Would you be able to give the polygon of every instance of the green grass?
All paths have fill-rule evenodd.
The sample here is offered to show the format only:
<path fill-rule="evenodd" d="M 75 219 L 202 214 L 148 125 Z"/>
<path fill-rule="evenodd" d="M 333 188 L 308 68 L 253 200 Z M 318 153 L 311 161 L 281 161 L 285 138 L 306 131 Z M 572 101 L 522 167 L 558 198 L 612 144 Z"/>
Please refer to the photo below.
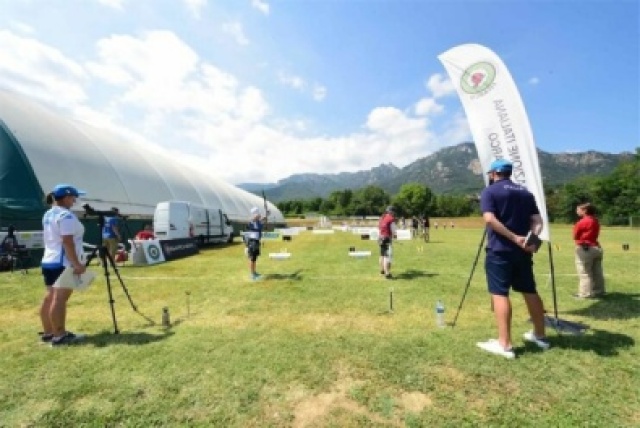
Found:
<path fill-rule="evenodd" d="M 314 235 L 306 231 L 289 242 L 267 241 L 257 267 L 266 279 L 251 283 L 242 244 L 209 249 L 194 257 L 155 266 L 118 269 L 141 315 L 133 311 L 115 275 L 110 276 L 120 334 L 114 335 L 104 275 L 85 292 L 74 293 L 68 305 L 68 329 L 89 334 L 84 344 L 56 349 L 38 344 L 38 306 L 45 289 L 37 269 L 27 275 L 3 273 L 0 278 L 0 426 L 142 426 L 296 427 L 567 426 L 640 426 L 640 356 L 637 343 L 640 338 L 640 231 L 608 228 L 602 231 L 608 296 L 601 300 L 580 301 L 571 297 L 577 290 L 570 227 L 552 227 L 555 276 L 560 317 L 592 326 L 584 336 L 561 335 L 548 331 L 553 348 L 544 353 L 522 342 L 521 334 L 530 328 L 522 298 L 514 294 L 514 339 L 519 357 L 513 361 L 481 352 L 474 343 L 495 336 L 495 326 L 484 279 L 483 254 L 479 260 L 455 328 L 436 328 L 434 305 L 439 298 L 445 302 L 447 321 L 452 322 L 460 303 L 482 236 L 479 228 L 432 231 L 430 244 L 400 241 L 394 249 L 393 282 L 382 279 L 378 272 L 375 243 L 351 234 Z M 535 257 L 538 285 L 548 311 L 553 311 L 547 246 Z M 356 259 L 346 256 L 350 247 L 374 252 L 372 258 Z M 286 246 L 293 258 L 281 261 L 268 259 L 268 252 L 278 252 Z M 173 327 L 166 329 L 160 326 L 162 307 L 169 306 Z M 394 300 L 394 313 L 388 312 L 391 287 Z M 621 243 L 629 242 L 631 251 L 622 251 Z"/>

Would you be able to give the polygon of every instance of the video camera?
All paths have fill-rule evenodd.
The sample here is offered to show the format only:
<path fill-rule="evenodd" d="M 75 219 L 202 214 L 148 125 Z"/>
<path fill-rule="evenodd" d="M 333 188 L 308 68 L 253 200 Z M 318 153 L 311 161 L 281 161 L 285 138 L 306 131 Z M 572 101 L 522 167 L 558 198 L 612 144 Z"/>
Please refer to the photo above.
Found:
<path fill-rule="evenodd" d="M 114 217 L 121 217 L 117 208 L 107 211 L 97 210 L 92 207 L 88 204 L 85 204 L 81 207 L 83 207 L 85 211 L 85 215 L 99 216 Z"/>

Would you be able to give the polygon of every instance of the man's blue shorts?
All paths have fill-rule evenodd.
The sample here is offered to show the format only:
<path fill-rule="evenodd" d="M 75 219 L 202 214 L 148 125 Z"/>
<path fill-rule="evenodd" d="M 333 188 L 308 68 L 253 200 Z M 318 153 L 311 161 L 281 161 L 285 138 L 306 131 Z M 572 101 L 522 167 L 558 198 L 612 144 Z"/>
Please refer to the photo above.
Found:
<path fill-rule="evenodd" d="M 260 241 L 251 239 L 248 242 L 247 246 L 248 250 L 247 254 L 250 261 L 255 262 L 260 255 L 260 245 L 261 245 Z"/>
<path fill-rule="evenodd" d="M 508 296 L 510 288 L 517 292 L 534 294 L 537 293 L 535 279 L 533 273 L 533 259 L 531 254 L 520 251 L 511 251 L 495 252 L 487 250 L 485 262 L 485 268 L 489 292 L 495 295 Z"/>

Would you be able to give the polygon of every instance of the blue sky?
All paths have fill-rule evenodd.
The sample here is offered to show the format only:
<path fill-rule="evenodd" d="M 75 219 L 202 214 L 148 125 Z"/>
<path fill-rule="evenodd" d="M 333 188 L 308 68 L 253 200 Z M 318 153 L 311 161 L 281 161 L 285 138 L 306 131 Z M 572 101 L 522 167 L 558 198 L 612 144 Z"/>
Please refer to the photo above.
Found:
<path fill-rule="evenodd" d="M 168 152 L 174 159 L 208 171 L 230 182 L 273 182 L 297 173 L 331 173 L 366 170 L 385 162 L 401 167 L 447 146 L 471 139 L 462 106 L 437 55 L 461 43 L 478 43 L 495 51 L 506 64 L 520 90 L 539 149 L 555 153 L 594 150 L 609 152 L 634 151 L 640 144 L 640 31 L 640 2 L 634 0 L 582 1 L 538 1 L 267 0 L 0 0 L 0 88 L 16 91 L 55 108 L 64 115 L 122 134 L 133 143 Z"/>

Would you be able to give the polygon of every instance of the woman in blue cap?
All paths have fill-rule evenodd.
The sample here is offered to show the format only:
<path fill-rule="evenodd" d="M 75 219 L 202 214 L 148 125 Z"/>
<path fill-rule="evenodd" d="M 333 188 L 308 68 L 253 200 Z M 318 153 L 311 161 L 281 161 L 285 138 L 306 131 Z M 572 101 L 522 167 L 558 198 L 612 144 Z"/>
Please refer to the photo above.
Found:
<path fill-rule="evenodd" d="M 52 346 L 66 345 L 84 338 L 65 329 L 67 302 L 72 293 L 73 289 L 52 287 L 66 267 L 72 267 L 74 274 L 81 274 L 85 272 L 86 268 L 83 262 L 83 244 L 84 226 L 70 209 L 74 204 L 77 197 L 86 193 L 69 184 L 58 184 L 47 196 L 47 203 L 52 207 L 43 215 L 43 227 L 44 253 L 41 264 L 43 277 L 47 290 L 40 309 L 40 314 L 43 330 L 41 338 L 42 342 L 50 342 Z"/>

